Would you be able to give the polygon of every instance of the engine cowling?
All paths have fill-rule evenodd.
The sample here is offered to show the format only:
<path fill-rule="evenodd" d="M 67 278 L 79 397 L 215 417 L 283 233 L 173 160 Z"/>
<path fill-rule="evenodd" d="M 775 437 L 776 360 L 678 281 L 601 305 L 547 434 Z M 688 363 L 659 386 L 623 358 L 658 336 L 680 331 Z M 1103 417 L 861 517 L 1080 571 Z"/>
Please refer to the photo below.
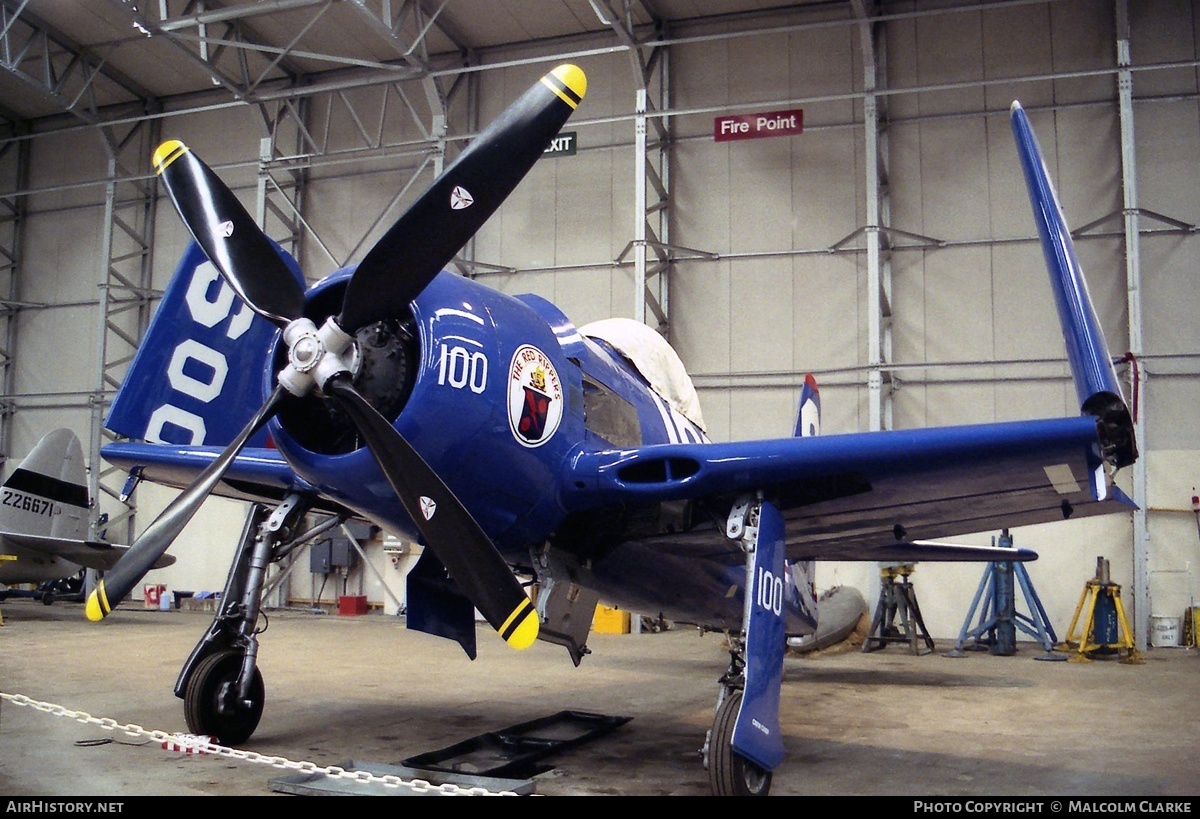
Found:
<path fill-rule="evenodd" d="M 561 518 L 555 478 L 563 461 L 583 440 L 582 380 L 578 367 L 566 357 L 552 328 L 524 302 L 450 273 L 443 273 L 400 315 L 364 327 L 355 335 L 354 386 L 393 424 L 449 486 L 501 548 L 517 548 L 542 540 Z M 290 403 L 271 424 L 275 444 L 299 476 L 350 507 L 415 538 L 415 532 L 371 456 L 335 405 L 318 392 Z M 306 314 L 317 324 L 336 311 L 350 273 L 347 269 L 314 286 L 307 297 Z M 280 345 L 272 358 L 275 371 L 281 368 L 285 352 Z"/>

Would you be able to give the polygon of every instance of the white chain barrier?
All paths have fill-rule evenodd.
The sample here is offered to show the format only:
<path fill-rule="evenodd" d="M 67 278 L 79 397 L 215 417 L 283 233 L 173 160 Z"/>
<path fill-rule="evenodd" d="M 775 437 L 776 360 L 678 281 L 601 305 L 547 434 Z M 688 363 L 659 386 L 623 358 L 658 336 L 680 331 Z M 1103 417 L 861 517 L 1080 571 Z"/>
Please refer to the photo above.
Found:
<path fill-rule="evenodd" d="M 214 754 L 233 759 L 268 765 L 272 767 L 356 782 L 382 785 L 388 788 L 404 788 L 420 794 L 431 794 L 451 796 L 516 796 L 520 794 L 510 791 L 495 792 L 481 787 L 464 788 L 452 783 L 436 785 L 421 779 L 407 780 L 395 775 L 379 775 L 363 770 L 350 771 L 338 766 L 321 767 L 311 762 L 295 762 L 279 756 L 270 756 L 220 745 L 213 742 L 207 737 L 146 729 L 136 724 L 121 724 L 110 718 L 99 718 L 82 711 L 68 709 L 59 705 L 36 701 L 25 695 L 0 692 L 0 702 L 4 701 L 112 731 L 119 731 L 133 738 L 146 738 L 172 750 L 188 753 Z"/>

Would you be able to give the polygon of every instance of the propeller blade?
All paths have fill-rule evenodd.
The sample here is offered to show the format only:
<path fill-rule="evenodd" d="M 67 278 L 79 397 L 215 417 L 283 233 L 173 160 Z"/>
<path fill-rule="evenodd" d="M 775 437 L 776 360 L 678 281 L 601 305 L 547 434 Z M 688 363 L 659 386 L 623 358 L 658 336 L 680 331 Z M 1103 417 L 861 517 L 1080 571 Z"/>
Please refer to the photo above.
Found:
<path fill-rule="evenodd" d="M 301 315 L 304 303 L 304 292 L 268 239 L 231 191 L 212 170 L 180 141 L 170 139 L 154 152 L 153 163 L 183 221 L 209 258 L 241 298 L 257 313 L 282 326 Z"/>
<path fill-rule="evenodd" d="M 338 324 L 350 334 L 375 321 L 396 315 L 406 307 L 461 249 L 519 184 L 586 94 L 586 78 L 581 68 L 564 64 L 547 73 L 483 131 L 367 253 L 348 284 Z"/>
<path fill-rule="evenodd" d="M 440 561 L 487 621 L 511 647 L 521 649 L 533 644 L 539 632 L 539 620 L 535 607 L 490 539 L 458 499 L 424 460 L 384 417 L 377 412 L 354 387 L 346 374 L 338 374 L 325 383 L 323 390 L 338 401 L 356 425 L 403 505 Z"/>
<path fill-rule="evenodd" d="M 277 387 L 267 401 L 234 441 L 207 467 L 187 489 L 176 498 L 134 542 L 111 570 L 105 573 L 87 600 L 85 611 L 88 620 L 98 621 L 111 613 L 164 554 L 216 485 L 245 444 L 273 415 L 281 401 L 289 395 L 283 387 Z"/>

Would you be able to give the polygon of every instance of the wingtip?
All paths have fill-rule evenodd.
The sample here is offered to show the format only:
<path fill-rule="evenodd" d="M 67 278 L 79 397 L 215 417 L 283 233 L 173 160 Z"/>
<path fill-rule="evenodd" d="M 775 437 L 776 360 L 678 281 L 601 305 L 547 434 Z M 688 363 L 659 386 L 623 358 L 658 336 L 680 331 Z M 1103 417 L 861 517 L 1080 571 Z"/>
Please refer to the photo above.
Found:
<path fill-rule="evenodd" d="M 1023 110 L 1021 105 L 1019 101 L 1015 100 L 1010 104 L 1010 112 L 1014 114 L 1019 111 Z"/>

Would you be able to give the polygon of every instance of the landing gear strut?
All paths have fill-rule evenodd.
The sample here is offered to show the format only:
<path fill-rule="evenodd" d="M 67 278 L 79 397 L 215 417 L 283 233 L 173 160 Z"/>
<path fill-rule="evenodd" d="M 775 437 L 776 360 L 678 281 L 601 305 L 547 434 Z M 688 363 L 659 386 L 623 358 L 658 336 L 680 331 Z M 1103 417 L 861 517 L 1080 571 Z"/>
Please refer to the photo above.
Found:
<path fill-rule="evenodd" d="M 705 744 L 704 758 L 714 796 L 767 796 L 774 769 L 782 759 L 783 747 L 778 715 L 785 641 L 783 614 L 785 581 L 783 522 L 776 508 L 768 502 L 757 500 L 736 504 L 727 525 L 727 536 L 740 540 L 746 555 L 745 611 L 742 632 L 730 636 L 730 666 L 720 680 L 721 688 L 713 725 Z"/>
<path fill-rule="evenodd" d="M 306 532 L 298 533 L 298 526 L 311 505 L 306 497 L 294 494 L 285 498 L 268 517 L 266 507 L 258 503 L 251 506 L 214 620 L 182 669 L 175 685 L 175 695 L 184 700 L 185 717 L 189 730 L 195 734 L 213 736 L 220 744 L 235 745 L 245 742 L 256 730 L 266 702 L 262 676 L 256 664 L 262 592 L 268 566 L 290 554 L 295 548 L 342 522 L 344 518 L 331 518 Z"/>

